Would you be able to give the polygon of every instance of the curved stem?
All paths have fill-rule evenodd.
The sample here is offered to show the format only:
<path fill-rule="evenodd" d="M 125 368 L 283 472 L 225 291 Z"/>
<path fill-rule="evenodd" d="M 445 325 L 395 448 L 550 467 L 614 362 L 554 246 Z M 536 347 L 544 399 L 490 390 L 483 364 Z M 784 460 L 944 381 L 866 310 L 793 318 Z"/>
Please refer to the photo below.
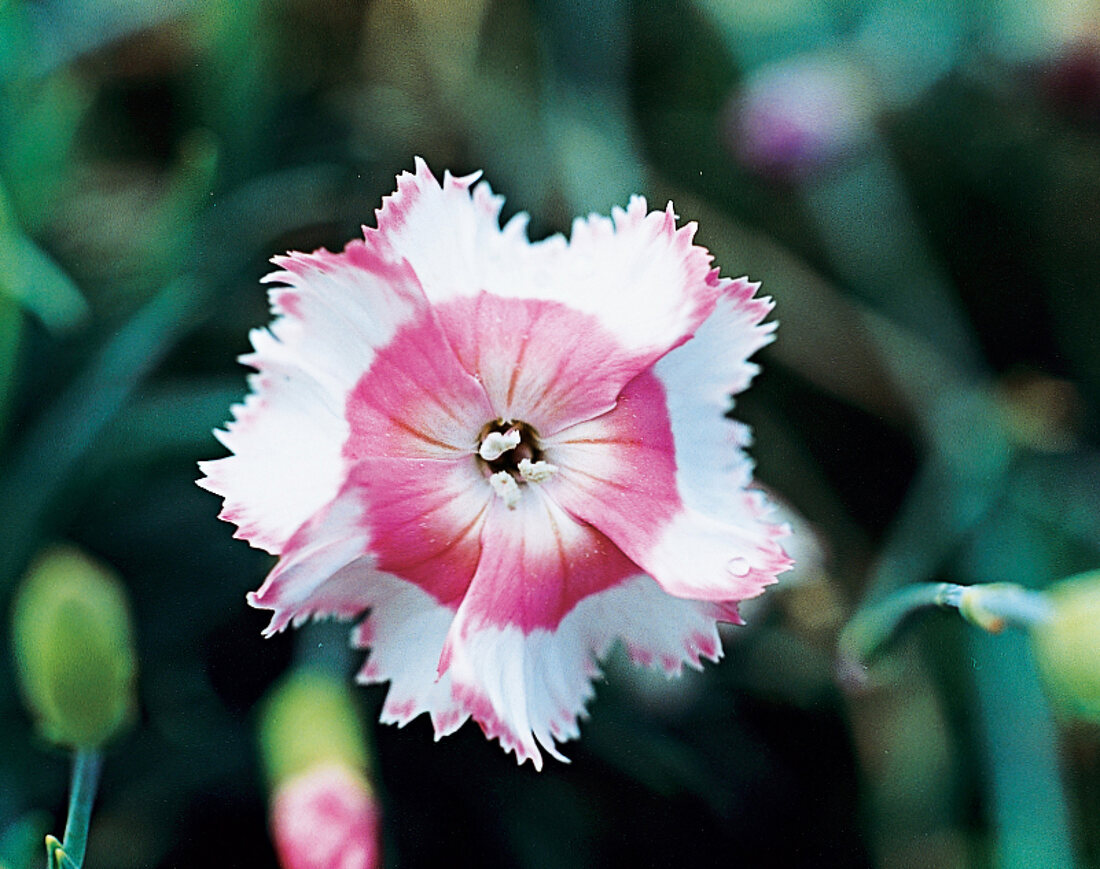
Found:
<path fill-rule="evenodd" d="M 952 606 L 951 597 L 959 587 L 949 583 L 918 583 L 904 587 L 873 604 L 860 610 L 845 627 L 839 639 L 839 653 L 842 664 L 846 667 L 856 668 L 873 657 L 876 653 L 893 635 L 905 619 L 918 610 L 929 606 L 944 607 Z"/>
<path fill-rule="evenodd" d="M 1030 627 L 1050 619 L 1051 605 L 1044 594 L 1013 583 L 979 583 L 967 586 L 954 586 L 948 595 L 947 604 L 956 607 L 965 619 L 991 633 L 998 633 L 1008 625 Z"/>
<path fill-rule="evenodd" d="M 918 610 L 931 606 L 956 609 L 965 620 L 991 633 L 998 633 L 1007 625 L 1032 626 L 1049 618 L 1050 604 L 1043 594 L 1012 583 L 985 583 L 966 586 L 949 583 L 917 583 L 902 588 L 878 602 L 858 611 L 842 632 L 838 643 L 842 677 L 858 680 L 862 665 L 871 659 L 888 642 L 905 619 Z"/>
<path fill-rule="evenodd" d="M 77 867 L 82 867 L 86 848 L 91 812 L 97 789 L 102 765 L 102 755 L 97 748 L 78 748 L 75 753 L 68 815 L 62 845 L 64 852 Z"/>

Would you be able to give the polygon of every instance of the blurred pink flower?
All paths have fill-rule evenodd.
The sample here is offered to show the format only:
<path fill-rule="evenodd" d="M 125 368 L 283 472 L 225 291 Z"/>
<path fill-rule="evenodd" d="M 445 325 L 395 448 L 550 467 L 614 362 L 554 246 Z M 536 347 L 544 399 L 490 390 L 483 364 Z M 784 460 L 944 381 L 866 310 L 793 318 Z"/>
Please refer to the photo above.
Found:
<path fill-rule="evenodd" d="M 757 284 L 720 278 L 706 250 L 692 244 L 694 224 L 677 229 L 673 211 L 650 212 L 640 196 L 608 217 L 575 221 L 570 236 L 529 243 L 523 214 L 500 226 L 501 199 L 475 177 L 436 179 L 421 160 L 377 213 L 378 225 L 337 255 L 326 250 L 277 258 L 271 301 L 276 318 L 269 328 L 252 332 L 252 391 L 220 438 L 235 455 L 203 464 L 204 486 L 226 498 L 221 517 L 240 526 L 237 535 L 282 557 L 250 603 L 274 611 L 268 635 L 312 616 L 367 617 L 353 632 L 356 644 L 373 649 L 358 678 L 362 683 L 391 682 L 381 720 L 402 724 L 427 711 L 439 738 L 472 717 L 507 750 L 541 768 L 540 747 L 560 759 L 555 742 L 576 737 L 598 661 L 619 637 L 635 660 L 673 673 L 721 655 L 716 620 L 739 621 L 737 602 L 758 594 L 790 565 L 764 497 L 751 489 L 747 428 L 726 418 L 731 394 L 746 388 L 757 368 L 746 359 L 771 339 L 770 300 L 754 298 Z"/>
<path fill-rule="evenodd" d="M 729 146 L 746 166 L 762 174 L 791 179 L 804 178 L 840 161 L 856 151 L 869 140 L 877 104 L 872 86 L 851 64 L 818 56 L 806 56 L 762 68 L 754 73 L 732 105 L 727 132 Z"/>
<path fill-rule="evenodd" d="M 1045 59 L 1042 89 L 1049 101 L 1066 115 L 1082 122 L 1096 124 L 1100 119 L 1100 37 L 1078 41 L 1060 46 Z"/>
<path fill-rule="evenodd" d="M 299 774 L 282 783 L 273 795 L 271 822 L 274 841 L 279 860 L 284 869 L 375 869 L 382 865 L 380 838 L 380 817 L 377 804 L 368 784 L 362 776 L 341 765 L 323 765 Z"/>

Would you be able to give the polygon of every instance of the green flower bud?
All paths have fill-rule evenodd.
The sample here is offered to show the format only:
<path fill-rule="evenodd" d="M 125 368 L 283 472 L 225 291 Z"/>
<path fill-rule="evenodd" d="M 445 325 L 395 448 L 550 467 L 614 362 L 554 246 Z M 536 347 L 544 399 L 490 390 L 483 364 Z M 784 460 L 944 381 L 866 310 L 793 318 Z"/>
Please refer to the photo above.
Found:
<path fill-rule="evenodd" d="M 136 667 L 131 628 L 124 591 L 114 574 L 73 547 L 58 547 L 45 551 L 32 566 L 16 595 L 13 620 L 14 653 L 25 699 L 35 715 L 43 736 L 58 744 L 79 747 L 97 747 L 116 734 L 131 716 L 135 706 L 134 686 Z"/>
<path fill-rule="evenodd" d="M 299 669 L 283 679 L 269 695 L 264 704 L 260 721 L 260 740 L 265 766 L 271 786 L 276 787 L 289 778 L 322 764 L 334 764 L 357 770 L 367 770 L 368 757 L 364 731 L 348 688 L 342 681 L 308 669 Z"/>
<path fill-rule="evenodd" d="M 1053 701 L 1066 712 L 1100 722 L 1100 571 L 1094 571 L 1055 583 L 1046 593 L 1051 605 L 1051 617 L 1032 629 L 1032 642 L 1035 656 Z"/>

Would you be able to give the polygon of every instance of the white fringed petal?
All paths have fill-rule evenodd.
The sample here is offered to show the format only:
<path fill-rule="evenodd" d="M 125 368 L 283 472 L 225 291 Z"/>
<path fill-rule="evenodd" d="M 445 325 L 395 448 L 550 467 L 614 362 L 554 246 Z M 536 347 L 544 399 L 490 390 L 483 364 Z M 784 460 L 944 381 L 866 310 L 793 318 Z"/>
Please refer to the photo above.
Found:
<path fill-rule="evenodd" d="M 456 610 L 441 603 L 416 585 L 388 574 L 381 574 L 375 578 L 365 596 L 370 601 L 370 614 L 352 633 L 354 646 L 371 650 L 356 678 L 362 684 L 390 683 L 381 715 L 381 722 L 403 726 L 422 713 L 429 713 L 437 739 L 454 731 L 468 718 L 468 714 L 452 696 L 451 681 L 448 674 L 438 674 L 438 661 Z"/>
<path fill-rule="evenodd" d="M 403 173 L 398 179 L 398 189 L 377 212 L 378 230 L 366 229 L 367 236 L 381 235 L 412 265 L 433 305 L 484 292 L 494 296 L 559 301 L 582 313 L 595 316 L 629 353 L 648 364 L 686 339 L 709 314 L 722 289 L 709 251 L 692 243 L 696 224 L 677 227 L 671 204 L 663 211 L 649 212 L 645 198 L 634 195 L 626 209 L 614 208 L 611 218 L 594 215 L 574 221 L 569 241 L 558 235 L 532 244 L 526 237 L 526 215 L 517 215 L 503 229 L 498 222 L 504 199 L 492 193 L 486 181 L 473 185 L 481 173 L 459 178 L 446 174 L 441 185 L 419 157 L 415 173 Z"/>
<path fill-rule="evenodd" d="M 310 618 L 334 616 L 351 618 L 361 614 L 367 605 L 364 594 L 376 572 L 367 550 L 367 536 L 363 527 L 362 508 L 354 491 L 343 493 L 298 530 L 288 541 L 278 562 L 259 590 L 248 594 L 247 599 L 252 606 L 273 611 L 272 619 L 264 632 L 267 637 L 284 629 L 288 624 L 299 625 Z"/>
<path fill-rule="evenodd" d="M 350 431 L 344 408 L 356 383 L 370 365 L 376 349 L 386 346 L 404 325 L 428 314 L 427 304 L 411 270 L 361 243 L 353 243 L 342 256 L 323 251 L 274 258 L 281 268 L 264 279 L 285 284 L 269 293 L 276 318 L 269 328 L 251 331 L 254 352 L 241 357 L 241 362 L 258 370 L 248 381 L 252 391 L 243 404 L 233 407 L 234 419 L 217 437 L 234 455 L 199 464 L 206 476 L 199 484 L 226 499 L 220 517 L 239 525 L 236 535 L 276 555 L 293 533 L 337 494 L 347 474 L 342 452 Z"/>
<path fill-rule="evenodd" d="M 714 312 L 697 330 L 694 337 L 659 360 L 653 370 L 663 384 L 675 445 L 678 487 L 685 501 L 698 509 L 722 514 L 732 510 L 739 514 L 744 510 L 738 494 L 752 483 L 752 463 L 743 450 L 751 443 L 751 433 L 744 424 L 727 418 L 733 403 L 731 397 L 746 389 L 759 368 L 748 359 L 774 338 L 775 323 L 762 323 L 774 305 L 769 298 L 753 298 L 760 285 L 743 279 L 728 282 Z"/>
<path fill-rule="evenodd" d="M 232 409 L 234 419 L 214 435 L 234 454 L 219 460 L 201 462 L 198 467 L 206 475 L 198 484 L 225 498 L 220 517 L 239 526 L 234 536 L 248 540 L 254 546 L 277 555 L 296 529 L 337 494 L 345 472 L 341 449 L 349 428 L 334 403 L 334 397 L 305 371 L 272 361 L 248 379 L 253 392 Z M 252 337 L 258 346 L 274 341 L 268 333 L 257 330 Z"/>
<path fill-rule="evenodd" d="M 711 268 L 712 257 L 706 249 L 692 244 L 696 226 L 693 222 L 678 228 L 671 202 L 664 211 L 649 212 L 645 197 L 633 196 L 626 210 L 614 208 L 610 219 L 595 215 L 574 221 L 567 256 L 562 256 L 554 280 L 569 296 L 562 301 L 598 316 L 624 346 L 653 361 L 688 338 L 711 311 L 722 289 L 717 270 Z"/>
<path fill-rule="evenodd" d="M 355 632 L 355 644 L 372 648 L 357 680 L 366 684 L 390 682 L 381 720 L 402 726 L 425 711 L 431 716 L 437 739 L 454 731 L 470 716 L 521 763 L 529 759 L 540 770 L 543 751 L 563 761 L 557 744 L 579 737 L 579 722 L 594 694 L 592 680 L 600 676 L 598 661 L 606 657 L 616 639 L 621 639 L 633 661 L 677 676 L 685 664 L 699 670 L 703 658 L 715 661 L 722 655 L 715 622 L 736 619 L 735 608 L 671 597 L 648 577 L 638 576 L 584 599 L 554 628 L 525 632 L 514 626 L 483 626 L 472 630 L 451 656 L 449 668 L 437 677 L 437 663 L 455 613 L 415 586 L 393 577 L 380 576 L 372 583 L 370 615 Z"/>
<path fill-rule="evenodd" d="M 416 273 L 432 305 L 484 291 L 497 296 L 536 296 L 531 280 L 539 268 L 537 262 L 541 257 L 525 235 L 525 215 L 518 215 L 503 230 L 498 220 L 504 199 L 492 193 L 487 183 L 475 184 L 481 172 L 458 178 L 446 172 L 440 184 L 423 160 L 416 157 L 414 173 L 404 172 L 397 178 L 397 191 L 383 199 L 382 207 L 376 211 L 377 228 L 363 227 L 367 239 L 381 238 L 405 259 Z"/>

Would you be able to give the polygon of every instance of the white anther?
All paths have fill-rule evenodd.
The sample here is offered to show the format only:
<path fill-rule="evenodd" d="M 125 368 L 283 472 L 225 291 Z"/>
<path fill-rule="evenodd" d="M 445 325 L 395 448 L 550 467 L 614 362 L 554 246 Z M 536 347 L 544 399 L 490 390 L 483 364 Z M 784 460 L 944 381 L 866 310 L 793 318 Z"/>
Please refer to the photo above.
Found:
<path fill-rule="evenodd" d="M 529 459 L 525 458 L 518 463 L 518 469 L 523 480 L 529 483 L 542 483 L 551 477 L 558 471 L 558 467 L 545 461 L 531 462 Z"/>
<path fill-rule="evenodd" d="M 501 497 L 508 509 L 515 509 L 521 496 L 521 492 L 515 479 L 506 471 L 499 471 L 488 478 L 491 486 L 496 494 Z"/>
<path fill-rule="evenodd" d="M 485 437 L 478 450 L 480 457 L 486 461 L 494 461 L 506 452 L 515 448 L 520 444 L 521 435 L 518 429 L 513 428 L 505 432 L 491 432 Z"/>

